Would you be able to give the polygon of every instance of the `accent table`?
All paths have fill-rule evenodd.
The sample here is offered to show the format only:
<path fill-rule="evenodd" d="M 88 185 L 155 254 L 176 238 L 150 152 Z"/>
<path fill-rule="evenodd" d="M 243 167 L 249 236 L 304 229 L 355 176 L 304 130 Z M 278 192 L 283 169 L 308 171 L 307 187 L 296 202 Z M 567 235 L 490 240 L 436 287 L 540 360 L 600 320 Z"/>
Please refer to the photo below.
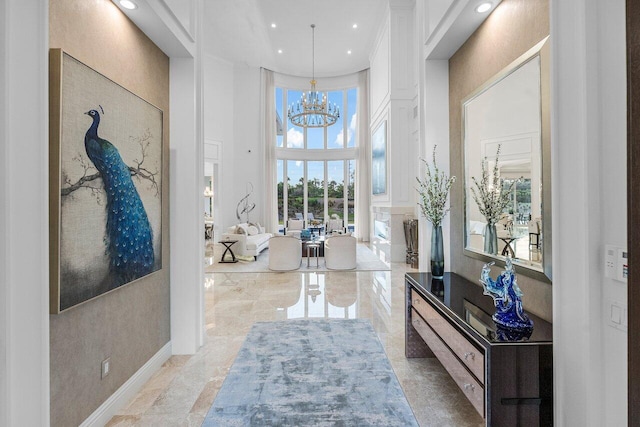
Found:
<path fill-rule="evenodd" d="M 307 267 L 310 267 L 310 260 L 311 256 L 315 257 L 316 264 L 316 268 L 320 267 L 319 266 L 319 256 L 318 258 L 319 251 L 321 244 L 320 242 L 309 242 L 306 244 L 307 258 Z"/>
<path fill-rule="evenodd" d="M 234 263 L 238 262 L 232 249 L 230 248 L 234 245 L 233 244 L 237 243 L 237 240 L 228 240 L 224 241 L 219 242 L 225 246 L 225 248 L 226 248 L 221 257 L 220 263 Z M 227 253 L 231 254 L 232 260 L 229 261 L 225 260 Z"/>
<path fill-rule="evenodd" d="M 553 369 L 552 324 L 530 313 L 526 313 L 534 322 L 534 331 L 528 339 L 508 339 L 503 337 L 490 316 L 496 311 L 492 299 L 483 294 L 483 287 L 453 273 L 445 273 L 443 280 L 432 280 L 430 273 L 405 273 L 406 297 L 405 352 L 407 358 L 418 357 L 437 357 L 459 387 L 485 421 L 486 426 L 496 427 L 507 426 L 553 426 Z"/>

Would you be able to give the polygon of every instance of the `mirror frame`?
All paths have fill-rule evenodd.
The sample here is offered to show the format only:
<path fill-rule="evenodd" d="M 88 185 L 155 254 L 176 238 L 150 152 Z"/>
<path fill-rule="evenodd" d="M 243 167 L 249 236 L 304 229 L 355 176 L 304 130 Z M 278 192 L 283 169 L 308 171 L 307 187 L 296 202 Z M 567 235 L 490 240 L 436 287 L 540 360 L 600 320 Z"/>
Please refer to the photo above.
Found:
<path fill-rule="evenodd" d="M 461 122 L 462 130 L 461 134 L 463 146 L 462 154 L 464 199 L 463 208 L 463 255 L 486 262 L 494 261 L 497 266 L 505 266 L 505 257 L 498 255 L 491 255 L 467 249 L 468 226 L 467 217 L 467 201 L 470 190 L 467 186 L 466 144 L 465 123 L 465 105 L 504 79 L 536 56 L 540 56 L 541 147 L 542 211 L 542 240 L 543 248 L 542 271 L 515 262 L 513 266 L 518 267 L 518 273 L 547 283 L 552 283 L 552 232 L 551 157 L 550 106 L 550 50 L 547 36 L 542 40 L 492 77 L 461 101 Z"/>

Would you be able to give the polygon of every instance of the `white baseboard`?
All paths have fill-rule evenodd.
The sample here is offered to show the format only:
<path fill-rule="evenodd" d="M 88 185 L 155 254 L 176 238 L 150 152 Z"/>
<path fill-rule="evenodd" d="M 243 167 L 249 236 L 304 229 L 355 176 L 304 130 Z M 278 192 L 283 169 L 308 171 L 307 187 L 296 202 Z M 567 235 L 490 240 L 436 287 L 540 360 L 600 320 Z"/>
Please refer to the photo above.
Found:
<path fill-rule="evenodd" d="M 162 366 L 172 355 L 172 348 L 171 341 L 169 341 L 115 392 L 82 423 L 79 427 L 96 427 L 106 425 L 115 414 L 135 396 L 146 382 L 150 379 L 153 374 L 159 370 Z"/>

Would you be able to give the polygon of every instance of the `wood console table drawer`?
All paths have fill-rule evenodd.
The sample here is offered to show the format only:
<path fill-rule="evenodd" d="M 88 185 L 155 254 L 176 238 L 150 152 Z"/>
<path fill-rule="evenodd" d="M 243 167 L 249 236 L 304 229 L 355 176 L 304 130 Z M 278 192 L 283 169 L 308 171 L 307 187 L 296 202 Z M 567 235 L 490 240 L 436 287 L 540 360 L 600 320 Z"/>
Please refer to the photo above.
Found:
<path fill-rule="evenodd" d="M 470 374 L 438 336 L 420 316 L 414 310 L 412 313 L 412 324 L 416 330 L 429 346 L 435 355 L 481 416 L 484 417 L 484 389 L 480 383 Z"/>
<path fill-rule="evenodd" d="M 468 338 L 462 335 L 413 289 L 411 291 L 411 304 L 415 309 L 427 322 L 431 327 L 464 363 L 482 384 L 484 384 L 485 372 L 485 361 L 483 353 L 475 347 L 469 342 Z"/>
<path fill-rule="evenodd" d="M 405 273 L 405 320 L 405 353 L 408 358 L 436 357 L 448 372 L 478 413 L 484 417 L 486 427 L 538 426 L 543 427 L 553 426 L 553 365 L 552 324 L 528 312 L 535 325 L 533 331 L 529 337 L 505 336 L 492 319 L 491 314 L 496 310 L 492 299 L 484 294 L 482 286 L 452 273 L 445 273 L 443 279 L 433 280 L 429 273 L 412 273 Z"/>

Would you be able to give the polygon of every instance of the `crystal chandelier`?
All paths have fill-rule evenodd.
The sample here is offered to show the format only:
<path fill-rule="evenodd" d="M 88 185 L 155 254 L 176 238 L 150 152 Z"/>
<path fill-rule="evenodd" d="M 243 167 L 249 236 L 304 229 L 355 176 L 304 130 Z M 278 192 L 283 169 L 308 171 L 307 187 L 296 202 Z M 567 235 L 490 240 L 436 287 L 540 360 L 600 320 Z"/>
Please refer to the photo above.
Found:
<path fill-rule="evenodd" d="M 315 68 L 315 24 L 311 24 L 312 32 L 312 71 L 311 90 L 303 94 L 300 100 L 291 104 L 288 109 L 288 118 L 294 125 L 305 128 L 318 128 L 327 127 L 335 124 L 337 120 L 340 116 L 339 107 L 334 104 L 327 103 L 327 97 L 325 93 L 320 93 L 316 91 Z"/>

